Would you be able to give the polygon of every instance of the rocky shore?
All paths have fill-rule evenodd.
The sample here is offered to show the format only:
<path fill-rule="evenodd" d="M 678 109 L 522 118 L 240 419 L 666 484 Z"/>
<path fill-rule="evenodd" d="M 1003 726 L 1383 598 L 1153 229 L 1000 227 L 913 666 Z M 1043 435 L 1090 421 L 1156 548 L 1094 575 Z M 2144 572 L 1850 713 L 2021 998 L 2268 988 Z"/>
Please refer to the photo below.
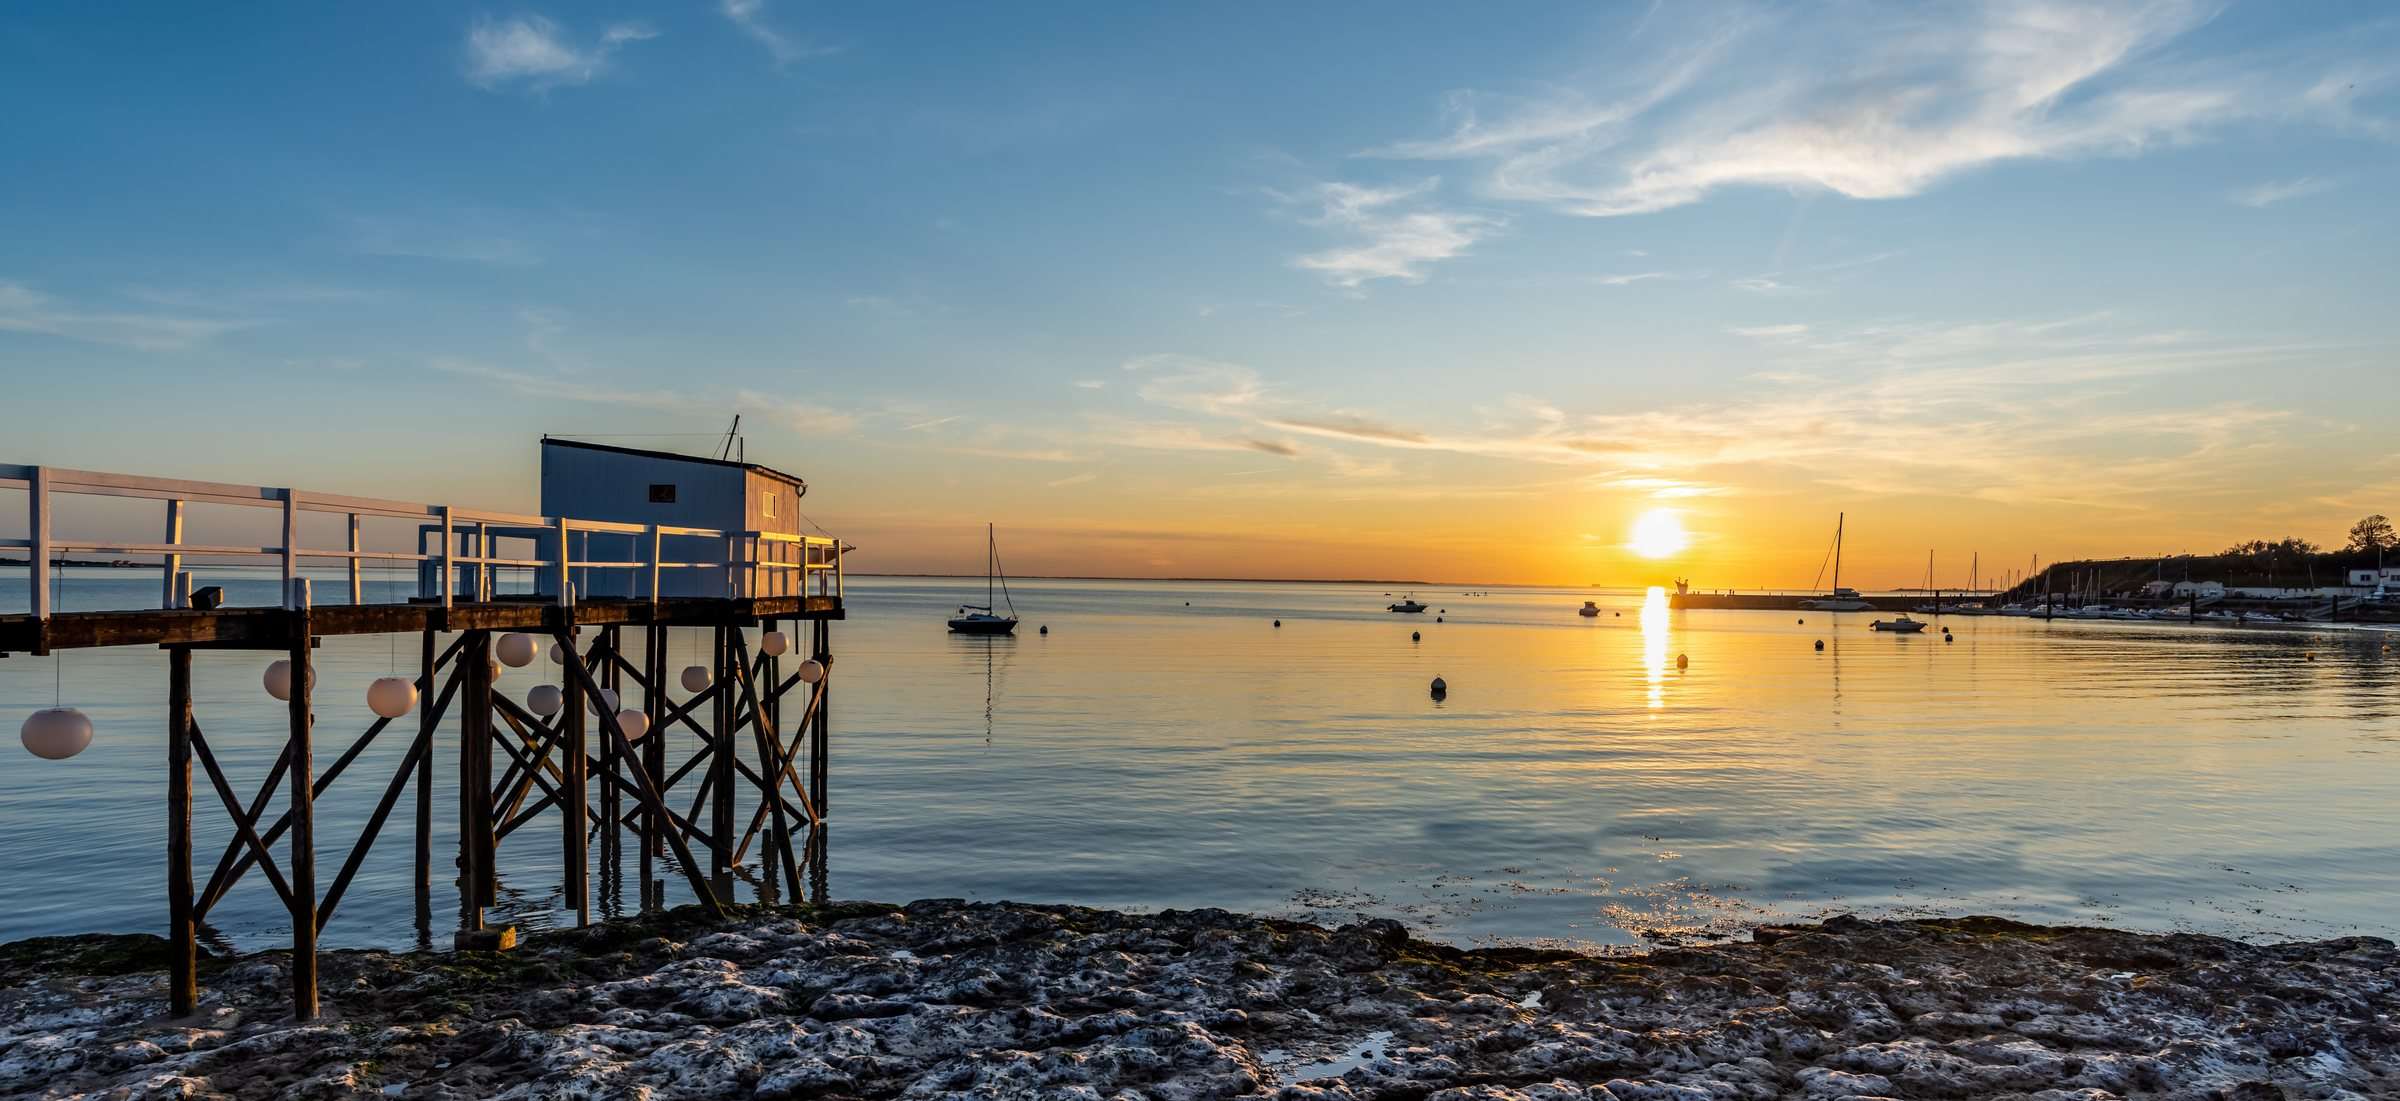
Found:
<path fill-rule="evenodd" d="M 208 962 L 199 1018 L 167 1022 L 155 938 L 55 938 L 0 947 L 0 1096 L 46 1098 L 989 1098 L 1190 1099 L 1243 1097 L 1676 1101 L 1725 1098 L 2336 1098 L 2400 1096 L 2400 952 L 2379 938 L 2261 946 L 2199 936 L 2031 926 L 1984 918 L 1763 927 L 1749 941 L 1615 957 L 1526 949 L 1462 950 L 1415 940 L 1388 920 L 1332 928 L 1211 911 L 1126 914 L 1070 907 L 932 902 L 747 911 L 713 925 L 690 911 L 534 938 L 510 954 L 337 952 L 322 960 L 327 1020 L 301 1027 L 286 1021 L 284 957 L 271 953 Z"/>

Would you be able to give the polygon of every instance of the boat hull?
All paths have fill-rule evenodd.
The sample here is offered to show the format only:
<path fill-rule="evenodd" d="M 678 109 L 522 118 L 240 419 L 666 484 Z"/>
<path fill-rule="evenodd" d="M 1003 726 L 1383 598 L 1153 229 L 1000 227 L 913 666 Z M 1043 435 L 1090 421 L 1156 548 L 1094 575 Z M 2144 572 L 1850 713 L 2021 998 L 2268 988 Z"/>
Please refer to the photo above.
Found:
<path fill-rule="evenodd" d="M 954 633 L 973 635 L 995 636 L 1012 634 L 1019 621 L 1014 618 L 986 617 L 962 617 L 950 619 L 948 629 Z"/>

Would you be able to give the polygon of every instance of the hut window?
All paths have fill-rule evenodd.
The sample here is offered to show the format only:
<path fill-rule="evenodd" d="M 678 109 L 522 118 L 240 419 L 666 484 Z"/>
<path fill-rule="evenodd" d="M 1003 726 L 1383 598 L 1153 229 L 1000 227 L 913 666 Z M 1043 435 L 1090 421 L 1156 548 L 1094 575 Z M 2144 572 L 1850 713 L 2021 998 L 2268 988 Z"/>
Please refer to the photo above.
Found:
<path fill-rule="evenodd" d="M 677 503 L 677 488 L 675 484 L 654 484 L 649 485 L 648 498 L 651 503 Z"/>
<path fill-rule="evenodd" d="M 763 496 L 763 514 L 765 518 L 772 519 L 777 518 L 777 494 L 770 492 Z"/>

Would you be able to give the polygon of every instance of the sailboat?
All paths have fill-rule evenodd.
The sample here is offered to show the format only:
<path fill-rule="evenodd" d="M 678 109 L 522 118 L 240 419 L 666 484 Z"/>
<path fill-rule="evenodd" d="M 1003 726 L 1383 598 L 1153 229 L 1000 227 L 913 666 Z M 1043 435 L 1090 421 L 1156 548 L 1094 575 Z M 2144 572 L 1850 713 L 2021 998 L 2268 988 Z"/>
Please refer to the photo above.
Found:
<path fill-rule="evenodd" d="M 1847 513 L 1839 513 L 1837 517 L 1837 530 L 1833 548 L 1833 588 L 1829 597 L 1808 599 L 1800 602 L 1799 607 L 1806 610 L 1831 611 L 1859 611 L 1874 610 L 1874 605 L 1863 599 L 1858 591 L 1840 585 L 1841 552 Z"/>
<path fill-rule="evenodd" d="M 987 523 L 987 604 L 980 606 L 962 604 L 957 615 L 948 621 L 948 629 L 955 633 L 978 635 L 1010 635 L 1018 623 L 997 554 L 995 528 Z M 1007 603 L 1008 615 L 996 615 L 995 590 L 1000 602 Z"/>

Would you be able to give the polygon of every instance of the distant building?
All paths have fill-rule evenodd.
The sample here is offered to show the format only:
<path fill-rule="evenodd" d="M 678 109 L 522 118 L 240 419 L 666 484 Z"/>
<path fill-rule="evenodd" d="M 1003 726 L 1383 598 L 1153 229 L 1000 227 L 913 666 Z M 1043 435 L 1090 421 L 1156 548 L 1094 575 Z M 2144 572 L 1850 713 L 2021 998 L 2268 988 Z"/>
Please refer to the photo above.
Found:
<path fill-rule="evenodd" d="M 2175 597 L 2197 597 L 2204 600 L 2221 599 L 2226 595 L 2226 588 L 2222 582 L 2212 580 L 2197 582 L 2186 581 L 2173 583 L 2171 591 Z"/>
<path fill-rule="evenodd" d="M 633 524 L 713 529 L 748 542 L 748 533 L 799 535 L 802 522 L 797 503 L 807 490 L 802 478 L 759 464 L 545 437 L 541 442 L 540 507 L 542 515 Z M 668 597 L 791 595 L 800 591 L 800 570 L 771 569 L 749 578 L 728 570 L 683 568 L 660 571 L 660 595 Z M 629 597 L 648 595 L 645 569 L 626 567 L 590 567 L 575 570 L 578 596 Z M 645 536 L 579 533 L 573 551 L 575 560 L 636 563 L 648 558 Z M 661 537 L 661 558 L 668 561 L 717 562 L 727 558 L 726 537 Z M 553 592 L 552 580 L 537 581 L 537 591 Z M 775 553 L 762 548 L 759 558 L 773 560 Z"/>
<path fill-rule="evenodd" d="M 2389 587 L 2400 587 L 2400 567 L 2390 567 L 2381 569 L 2354 569 L 2349 571 L 2348 584 L 2353 587 L 2372 588 L 2381 585 Z"/>

